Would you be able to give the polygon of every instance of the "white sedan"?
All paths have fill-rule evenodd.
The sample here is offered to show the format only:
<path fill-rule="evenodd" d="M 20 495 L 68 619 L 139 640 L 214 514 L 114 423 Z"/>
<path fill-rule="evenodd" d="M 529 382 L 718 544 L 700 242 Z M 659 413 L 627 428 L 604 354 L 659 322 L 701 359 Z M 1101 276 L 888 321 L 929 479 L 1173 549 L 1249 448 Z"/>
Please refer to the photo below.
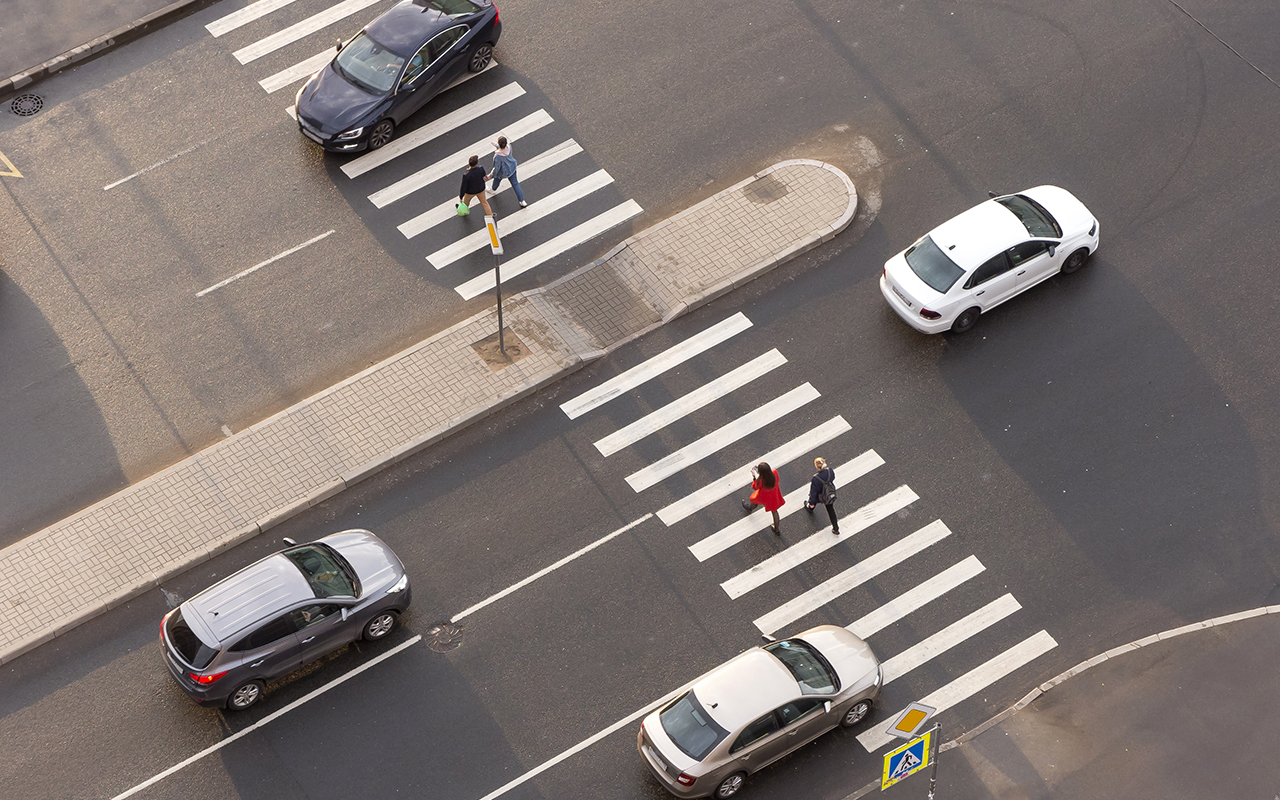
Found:
<path fill-rule="evenodd" d="M 879 289 L 895 312 L 921 333 L 964 332 L 974 327 L 980 314 L 1058 273 L 1072 273 L 1081 268 L 1099 245 L 1099 222 L 1079 200 L 1063 188 L 1045 185 L 1012 195 L 995 197 L 949 220 L 885 263 Z"/>

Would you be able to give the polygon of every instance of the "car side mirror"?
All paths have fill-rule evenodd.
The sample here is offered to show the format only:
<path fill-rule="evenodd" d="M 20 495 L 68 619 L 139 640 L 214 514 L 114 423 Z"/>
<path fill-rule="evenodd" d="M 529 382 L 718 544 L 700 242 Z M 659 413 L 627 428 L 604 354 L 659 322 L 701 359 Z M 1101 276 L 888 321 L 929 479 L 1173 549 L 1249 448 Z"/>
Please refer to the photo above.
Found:
<path fill-rule="evenodd" d="M 1048 249 L 1048 254 L 1052 257 L 1056 255 L 1056 246 L 1051 244 Z"/>
<path fill-rule="evenodd" d="M 286 545 L 290 546 L 294 546 L 297 544 L 296 541 L 291 538 L 287 537 L 283 537 L 282 540 Z"/>
<path fill-rule="evenodd" d="M 347 620 L 350 615 L 349 609 L 345 606 L 340 609 L 341 617 L 343 621 Z"/>
<path fill-rule="evenodd" d="M 824 709 L 825 713 L 831 713 L 833 706 L 831 701 L 824 701 Z"/>
<path fill-rule="evenodd" d="M 341 51 L 343 45 L 343 41 L 339 38 L 336 43 L 335 51 Z"/>

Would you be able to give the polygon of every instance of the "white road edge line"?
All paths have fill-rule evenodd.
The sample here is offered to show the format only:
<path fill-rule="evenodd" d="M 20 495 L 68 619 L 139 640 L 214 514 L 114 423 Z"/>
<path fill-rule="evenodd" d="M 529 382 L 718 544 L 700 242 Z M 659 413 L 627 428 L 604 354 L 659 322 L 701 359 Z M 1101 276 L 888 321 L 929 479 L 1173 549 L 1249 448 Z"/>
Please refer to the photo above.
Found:
<path fill-rule="evenodd" d="M 421 641 L 422 636 L 418 635 L 357 667 L 256 722 L 145 781 L 115 796 L 112 800 L 123 800 L 154 784 L 234 742 L 326 692 L 362 672 Z"/>
<path fill-rule="evenodd" d="M 200 142 L 188 148 L 134 173 L 111 184 L 104 186 L 102 190 L 107 191 L 178 158 L 189 153 L 223 135 L 222 133 Z"/>
<path fill-rule="evenodd" d="M 651 512 L 563 558 L 538 572 L 470 607 L 451 618 L 450 622 L 455 623 L 475 612 L 509 595 L 570 562 L 610 541 L 620 535 L 636 527 L 654 516 Z"/>
<path fill-rule="evenodd" d="M 239 279 L 245 277 L 266 266 L 326 238 L 336 232 L 332 229 L 243 271 L 197 293 L 196 297 L 202 297 Z"/>

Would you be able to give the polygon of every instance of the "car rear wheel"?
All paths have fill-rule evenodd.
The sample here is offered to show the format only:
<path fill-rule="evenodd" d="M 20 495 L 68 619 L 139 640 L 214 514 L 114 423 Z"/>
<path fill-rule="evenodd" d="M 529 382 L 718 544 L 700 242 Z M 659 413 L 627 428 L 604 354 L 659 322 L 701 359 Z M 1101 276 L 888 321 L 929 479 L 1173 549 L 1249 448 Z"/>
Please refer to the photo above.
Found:
<path fill-rule="evenodd" d="M 394 135 L 394 123 L 390 120 L 384 119 L 377 123 L 370 132 L 369 141 L 369 149 L 374 150 L 379 149 L 390 141 Z"/>
<path fill-rule="evenodd" d="M 492 58 L 493 52 L 493 45 L 490 43 L 483 43 L 473 50 L 468 62 L 468 71 L 474 73 L 478 73 L 484 70 L 489 64 Z"/>
<path fill-rule="evenodd" d="M 258 680 L 252 680 L 243 684 L 233 691 L 227 700 L 227 709 L 235 711 L 245 710 L 256 704 L 261 698 L 265 688 L 263 683 Z"/>
<path fill-rule="evenodd" d="M 978 320 L 981 310 L 975 306 L 966 310 L 956 317 L 951 328 L 951 332 L 956 334 L 967 332 L 975 326 Z"/>
<path fill-rule="evenodd" d="M 1066 260 L 1061 268 L 1061 272 L 1067 274 L 1073 273 L 1085 265 L 1088 257 L 1088 251 L 1084 249 L 1080 249 L 1071 254 Z"/>
<path fill-rule="evenodd" d="M 863 720 L 869 712 L 872 704 L 869 700 L 865 700 L 857 702 L 847 710 L 841 719 L 840 724 L 846 728 L 855 726 Z"/>
<path fill-rule="evenodd" d="M 727 798 L 735 796 L 741 789 L 745 782 L 746 778 L 746 773 L 742 772 L 738 772 L 730 775 L 721 782 L 716 789 L 714 795 L 718 798 Z"/>
<path fill-rule="evenodd" d="M 367 622 L 363 630 L 363 639 L 371 641 L 378 640 L 387 636 L 395 628 L 397 621 L 396 613 L 389 611 L 385 611 L 378 614 Z"/>

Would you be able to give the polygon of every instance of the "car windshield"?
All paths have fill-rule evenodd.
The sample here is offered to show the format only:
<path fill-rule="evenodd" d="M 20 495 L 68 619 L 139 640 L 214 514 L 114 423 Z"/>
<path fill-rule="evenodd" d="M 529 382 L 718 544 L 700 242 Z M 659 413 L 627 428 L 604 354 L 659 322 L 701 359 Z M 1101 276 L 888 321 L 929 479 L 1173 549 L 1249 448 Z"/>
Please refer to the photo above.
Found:
<path fill-rule="evenodd" d="M 1062 230 L 1057 222 L 1044 207 L 1027 197 L 1019 195 L 996 198 L 997 202 L 1015 214 L 1031 236 L 1036 237 L 1062 237 Z"/>
<path fill-rule="evenodd" d="M 450 17 L 458 17 L 476 13 L 482 9 L 470 0 L 416 0 L 416 4 L 434 9 Z"/>
<path fill-rule="evenodd" d="M 384 94 L 390 91 L 401 68 L 405 62 L 404 58 L 384 48 L 362 31 L 341 50 L 334 62 L 337 69 L 344 77 L 367 91 Z"/>
<path fill-rule="evenodd" d="M 325 545 L 313 544 L 287 549 L 284 553 L 301 571 L 314 592 L 317 598 L 338 597 L 359 597 L 359 588 L 358 581 L 346 563 L 335 551 Z"/>
<path fill-rule="evenodd" d="M 691 758 L 700 761 L 719 743 L 727 736 L 727 732 L 713 721 L 693 693 L 689 692 L 659 714 L 659 720 L 666 734 L 679 749 Z"/>
<path fill-rule="evenodd" d="M 830 694 L 838 689 L 838 681 L 827 663 L 816 651 L 800 640 L 793 639 L 776 642 L 765 646 L 764 649 L 779 659 L 793 675 L 804 694 Z"/>
<path fill-rule="evenodd" d="M 945 294 L 964 271 L 942 252 L 929 236 L 926 236 L 905 252 L 905 259 L 916 275 L 929 286 L 940 293 Z"/>
<path fill-rule="evenodd" d="M 208 666 L 217 652 L 217 648 L 211 647 L 202 641 L 194 632 L 185 621 L 179 608 L 169 618 L 166 630 L 168 640 L 183 659 L 194 668 L 198 670 Z"/>

